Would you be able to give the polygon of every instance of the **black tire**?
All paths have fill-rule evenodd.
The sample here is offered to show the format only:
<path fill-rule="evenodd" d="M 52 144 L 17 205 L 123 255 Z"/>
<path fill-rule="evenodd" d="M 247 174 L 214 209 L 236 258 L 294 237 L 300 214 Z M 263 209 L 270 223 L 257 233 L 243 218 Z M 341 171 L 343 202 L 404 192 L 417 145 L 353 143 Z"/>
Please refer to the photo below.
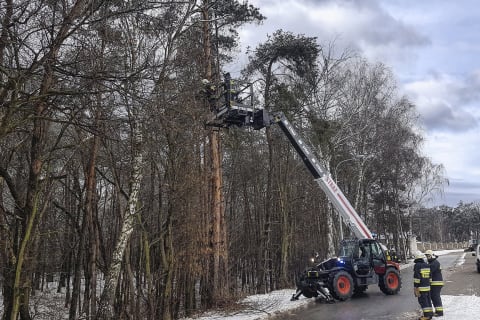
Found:
<path fill-rule="evenodd" d="M 303 293 L 301 294 L 307 298 L 310 298 L 318 296 L 318 294 L 315 289 L 313 285 L 306 280 L 302 280 L 297 283 L 297 290 L 299 290 Z"/>
<path fill-rule="evenodd" d="M 307 298 L 317 297 L 316 296 L 312 291 L 308 290 L 304 290 L 303 292 L 302 290 L 302 295 L 303 295 Z"/>
<path fill-rule="evenodd" d="M 393 295 L 397 294 L 400 290 L 402 284 L 400 274 L 396 269 L 392 268 L 388 268 L 386 272 L 383 276 L 379 276 L 379 287 L 382 292 L 387 295 Z"/>
<path fill-rule="evenodd" d="M 330 276 L 330 290 L 333 297 L 338 300 L 344 301 L 350 298 L 353 294 L 354 284 L 352 276 L 347 272 L 342 270 L 337 272 Z"/>
<path fill-rule="evenodd" d="M 480 273 L 480 265 L 477 264 L 477 272 Z"/>
<path fill-rule="evenodd" d="M 362 295 L 368 288 L 368 286 L 364 285 L 360 285 L 362 286 L 356 286 L 354 287 L 354 291 L 353 295 Z"/>

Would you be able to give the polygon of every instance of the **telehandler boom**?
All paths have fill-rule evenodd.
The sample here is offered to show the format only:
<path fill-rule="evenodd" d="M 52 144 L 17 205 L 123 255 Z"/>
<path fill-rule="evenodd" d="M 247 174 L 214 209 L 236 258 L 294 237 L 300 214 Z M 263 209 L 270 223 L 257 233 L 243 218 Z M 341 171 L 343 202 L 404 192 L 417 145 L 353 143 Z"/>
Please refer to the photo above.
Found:
<path fill-rule="evenodd" d="M 277 123 L 303 161 L 310 173 L 352 231 L 357 239 L 342 241 L 338 257 L 328 259 L 305 271 L 297 283 L 297 293 L 293 295 L 292 299 L 297 299 L 302 294 L 308 297 L 318 297 L 331 302 L 333 297 L 339 300 L 346 300 L 354 293 L 360 293 L 365 291 L 369 284 L 378 284 L 382 292 L 388 295 L 392 295 L 398 293 L 401 287 L 401 281 L 399 264 L 389 259 L 384 247 L 373 237 L 372 233 L 355 210 L 328 172 L 282 112 L 271 113 L 262 108 L 255 108 L 253 104 L 253 89 L 250 83 L 245 84 L 232 80 L 227 73 L 220 88 L 216 88 L 207 82 L 203 83 L 210 87 L 205 91 L 217 94 L 208 98 L 215 116 L 207 125 L 223 128 L 238 127 L 250 127 L 257 131 Z"/>

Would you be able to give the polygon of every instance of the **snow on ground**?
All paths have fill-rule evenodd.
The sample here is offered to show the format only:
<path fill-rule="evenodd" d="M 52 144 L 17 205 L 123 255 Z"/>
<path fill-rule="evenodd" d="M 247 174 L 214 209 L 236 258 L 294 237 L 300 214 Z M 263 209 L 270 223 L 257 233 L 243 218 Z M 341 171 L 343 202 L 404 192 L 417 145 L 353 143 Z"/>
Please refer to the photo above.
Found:
<path fill-rule="evenodd" d="M 216 320 L 220 319 L 235 320 L 255 320 L 266 319 L 271 316 L 277 314 L 306 306 L 311 303 L 315 303 L 314 299 L 307 299 L 302 296 L 296 301 L 289 301 L 293 293 L 295 293 L 295 289 L 284 289 L 265 294 L 260 294 L 249 296 L 239 302 L 246 308 L 245 309 L 233 312 L 223 313 L 225 312 L 207 312 L 198 317 L 192 318 L 185 318 L 182 320 L 188 320 L 192 319 L 199 320 Z"/>
<path fill-rule="evenodd" d="M 290 301 L 291 296 L 295 291 L 294 287 L 291 289 L 287 289 L 275 291 L 267 294 L 261 294 L 249 296 L 239 302 L 246 308 L 241 310 L 227 313 L 217 312 L 209 312 L 194 318 L 184 318 L 183 320 L 246 320 L 260 320 L 267 319 L 274 315 L 298 308 L 305 307 L 309 304 L 314 304 L 315 300 L 302 297 L 296 301 Z M 476 296 L 454 296 L 442 295 L 442 300 L 446 313 L 443 317 L 433 318 L 441 320 L 478 320 L 480 313 L 480 297 Z M 442 251 L 434 251 L 434 254 L 438 256 L 454 252 L 463 252 L 463 250 L 444 250 Z M 401 264 L 401 270 L 410 266 L 414 263 L 411 261 L 407 264 Z M 463 264 L 465 255 L 464 253 L 457 263 L 457 265 Z"/>

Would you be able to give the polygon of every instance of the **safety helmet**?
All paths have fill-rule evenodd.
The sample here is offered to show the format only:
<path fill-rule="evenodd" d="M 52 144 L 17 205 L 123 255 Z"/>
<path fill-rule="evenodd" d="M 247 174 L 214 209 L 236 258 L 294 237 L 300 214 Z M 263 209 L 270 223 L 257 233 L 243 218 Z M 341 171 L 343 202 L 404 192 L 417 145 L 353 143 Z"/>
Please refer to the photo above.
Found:
<path fill-rule="evenodd" d="M 436 258 L 435 257 L 435 256 L 432 250 L 427 250 L 425 253 L 426 256 L 428 261 L 430 262 L 431 261 Z"/>
<path fill-rule="evenodd" d="M 421 252 L 417 252 L 415 256 L 415 260 L 419 259 L 423 259 L 421 260 L 425 259 L 425 254 L 424 254 Z"/>

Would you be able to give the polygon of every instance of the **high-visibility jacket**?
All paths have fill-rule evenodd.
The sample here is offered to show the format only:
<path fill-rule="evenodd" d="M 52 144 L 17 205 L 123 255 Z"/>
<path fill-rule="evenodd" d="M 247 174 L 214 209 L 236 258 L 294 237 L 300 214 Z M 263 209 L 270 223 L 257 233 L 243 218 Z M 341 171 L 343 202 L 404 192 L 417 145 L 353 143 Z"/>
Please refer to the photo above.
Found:
<path fill-rule="evenodd" d="M 415 260 L 414 271 L 414 287 L 419 289 L 420 292 L 429 292 L 430 290 L 430 268 L 429 264 L 428 264 L 422 260 Z"/>
<path fill-rule="evenodd" d="M 440 263 L 438 262 L 436 258 L 429 260 L 429 264 L 431 272 L 431 280 L 430 285 L 433 286 L 443 286 L 444 284 Z"/>

